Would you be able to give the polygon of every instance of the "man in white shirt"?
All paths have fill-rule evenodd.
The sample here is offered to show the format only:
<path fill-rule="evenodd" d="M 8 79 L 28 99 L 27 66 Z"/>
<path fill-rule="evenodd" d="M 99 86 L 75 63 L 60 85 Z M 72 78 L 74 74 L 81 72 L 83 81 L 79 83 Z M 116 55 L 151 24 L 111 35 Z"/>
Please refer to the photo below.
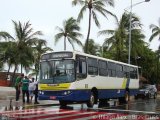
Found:
<path fill-rule="evenodd" d="M 34 94 L 34 90 L 35 92 L 37 82 L 34 82 L 34 78 L 32 78 L 32 80 L 29 84 L 29 94 L 31 98 L 31 103 L 33 98 Z"/>

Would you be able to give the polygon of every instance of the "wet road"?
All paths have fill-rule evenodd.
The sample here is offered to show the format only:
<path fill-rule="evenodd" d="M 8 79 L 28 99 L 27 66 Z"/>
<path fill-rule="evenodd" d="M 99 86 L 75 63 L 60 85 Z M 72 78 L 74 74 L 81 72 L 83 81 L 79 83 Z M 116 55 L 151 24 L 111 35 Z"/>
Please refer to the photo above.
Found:
<path fill-rule="evenodd" d="M 32 107 L 28 105 L 24 107 L 20 107 L 16 109 L 14 106 L 11 111 L 11 109 L 6 110 L 5 107 L 1 107 L 0 117 L 1 115 L 0 120 L 27 120 L 50 120 L 54 119 L 63 120 L 160 120 L 160 99 L 154 100 L 155 99 L 144 100 L 138 99 L 140 100 L 132 101 L 127 104 L 123 104 L 114 106 L 113 104 L 110 104 L 110 106 L 104 107 L 98 107 L 98 105 L 95 105 L 94 108 L 87 109 L 86 105 L 84 104 L 76 104 L 68 105 L 68 107 L 64 108 L 60 108 L 60 107 L 56 105 L 57 106 L 51 105 L 53 106 L 36 106 Z"/>

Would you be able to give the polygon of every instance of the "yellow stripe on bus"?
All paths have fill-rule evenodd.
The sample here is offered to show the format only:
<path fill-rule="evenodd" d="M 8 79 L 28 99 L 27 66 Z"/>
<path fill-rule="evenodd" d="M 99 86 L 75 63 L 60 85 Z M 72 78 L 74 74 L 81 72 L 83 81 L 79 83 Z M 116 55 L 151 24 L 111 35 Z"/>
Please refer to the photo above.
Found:
<path fill-rule="evenodd" d="M 71 84 L 69 83 L 64 83 L 60 84 L 39 84 L 39 90 L 64 90 L 69 89 L 69 88 Z"/>
<path fill-rule="evenodd" d="M 126 77 L 123 81 L 122 85 L 122 89 L 125 89 L 126 87 L 127 82 L 127 78 Z"/>

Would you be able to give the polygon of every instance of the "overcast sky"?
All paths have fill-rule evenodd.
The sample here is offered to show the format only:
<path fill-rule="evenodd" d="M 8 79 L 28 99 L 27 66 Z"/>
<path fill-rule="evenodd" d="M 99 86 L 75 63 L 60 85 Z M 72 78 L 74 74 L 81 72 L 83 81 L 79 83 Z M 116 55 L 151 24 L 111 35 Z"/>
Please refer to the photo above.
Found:
<path fill-rule="evenodd" d="M 0 0 L 0 31 L 6 31 L 13 35 L 14 35 L 14 31 L 13 24 L 11 20 L 25 22 L 29 21 L 33 25 L 32 26 L 36 31 L 39 30 L 43 31 L 44 35 L 44 37 L 43 38 L 47 40 L 49 46 L 55 50 L 55 51 L 62 50 L 63 50 L 63 40 L 55 46 L 54 43 L 54 36 L 56 33 L 55 27 L 57 26 L 61 27 L 62 26 L 62 22 L 66 19 L 73 16 L 75 18 L 77 18 L 77 16 L 81 7 L 79 6 L 73 7 L 71 3 L 73 1 L 71 0 Z M 158 20 L 160 16 L 160 0 L 151 0 L 151 1 L 147 3 L 143 3 L 133 7 L 133 12 L 138 16 L 139 16 L 144 26 L 143 27 L 144 33 L 146 36 L 146 40 L 144 41 L 148 42 L 149 36 L 151 35 L 151 31 L 148 26 L 152 23 L 158 25 Z M 97 37 L 97 33 L 99 30 L 108 29 L 114 29 L 115 27 L 115 20 L 108 16 L 108 20 L 107 20 L 99 14 L 98 13 L 99 22 L 100 21 L 101 27 L 102 28 L 98 29 L 93 22 L 90 36 L 90 38 L 96 39 L 94 40 L 101 45 L 103 42 L 103 38 L 101 37 Z M 114 13 L 120 18 L 124 11 L 124 9 L 130 6 L 130 0 L 115 0 L 115 7 L 113 8 L 107 7 L 107 9 Z M 85 37 L 81 40 L 83 44 L 86 38 L 88 27 L 88 14 L 86 13 L 81 23 L 80 22 L 81 30 L 81 31 L 84 36 Z M 151 47 L 155 51 L 158 47 L 160 43 L 160 42 L 157 37 L 150 45 L 150 49 Z M 133 4 L 143 1 L 144 0 L 133 0 Z M 67 46 L 67 50 L 72 50 L 72 47 L 71 47 L 68 42 Z M 75 49 L 81 51 L 81 48 L 77 47 Z"/>

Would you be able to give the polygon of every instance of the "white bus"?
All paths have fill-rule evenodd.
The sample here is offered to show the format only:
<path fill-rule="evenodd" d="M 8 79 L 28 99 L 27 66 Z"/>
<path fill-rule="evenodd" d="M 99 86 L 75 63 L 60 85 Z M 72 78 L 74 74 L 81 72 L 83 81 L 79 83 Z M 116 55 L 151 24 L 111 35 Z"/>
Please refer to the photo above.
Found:
<path fill-rule="evenodd" d="M 63 51 L 59 52 L 55 52 L 49 53 L 42 55 L 40 65 L 40 70 L 39 93 L 39 100 L 59 100 L 61 106 L 65 106 L 69 103 L 74 102 L 86 102 L 88 107 L 91 107 L 99 101 L 100 102 L 108 99 L 117 98 L 125 98 L 126 94 L 132 95 L 136 95 L 138 91 L 139 83 L 138 66 L 130 65 L 125 63 L 112 60 L 104 58 L 83 53 L 80 52 Z"/>

